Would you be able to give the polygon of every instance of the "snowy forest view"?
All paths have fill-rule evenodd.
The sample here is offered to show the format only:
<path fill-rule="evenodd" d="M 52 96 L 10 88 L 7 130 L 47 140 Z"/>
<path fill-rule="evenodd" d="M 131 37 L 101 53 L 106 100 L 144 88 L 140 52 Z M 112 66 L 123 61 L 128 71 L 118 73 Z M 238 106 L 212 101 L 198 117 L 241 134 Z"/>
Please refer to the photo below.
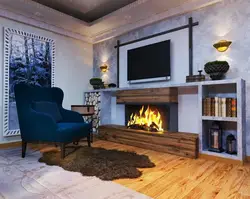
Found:
<path fill-rule="evenodd" d="M 9 66 L 9 130 L 14 130 L 19 129 L 14 92 L 14 88 L 16 84 L 23 83 L 45 87 L 51 87 L 51 67 L 52 63 L 51 50 L 51 43 L 37 39 L 27 37 L 20 35 L 12 34 L 10 35 Z"/>

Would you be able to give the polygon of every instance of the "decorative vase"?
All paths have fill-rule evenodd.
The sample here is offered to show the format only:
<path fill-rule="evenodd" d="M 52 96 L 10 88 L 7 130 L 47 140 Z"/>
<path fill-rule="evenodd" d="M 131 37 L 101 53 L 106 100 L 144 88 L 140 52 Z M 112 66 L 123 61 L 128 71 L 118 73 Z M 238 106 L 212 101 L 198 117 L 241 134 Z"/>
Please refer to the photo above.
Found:
<path fill-rule="evenodd" d="M 97 89 L 101 89 L 101 86 L 99 85 L 92 85 L 95 90 Z"/>
<path fill-rule="evenodd" d="M 214 80 L 218 80 L 223 79 L 224 75 L 229 69 L 229 65 L 227 61 L 212 61 L 214 62 L 210 62 L 206 63 L 204 69 L 207 74 L 209 74 L 211 79 Z"/>
<path fill-rule="evenodd" d="M 97 85 L 102 83 L 102 79 L 100 78 L 91 78 L 89 81 L 91 85 Z"/>
<path fill-rule="evenodd" d="M 90 82 L 90 83 L 93 87 L 95 89 L 100 89 L 105 88 L 104 85 L 104 83 L 101 78 L 91 78 L 89 82 Z"/>
<path fill-rule="evenodd" d="M 116 84 L 115 83 L 111 83 L 107 86 L 110 88 L 115 88 L 116 86 Z"/>

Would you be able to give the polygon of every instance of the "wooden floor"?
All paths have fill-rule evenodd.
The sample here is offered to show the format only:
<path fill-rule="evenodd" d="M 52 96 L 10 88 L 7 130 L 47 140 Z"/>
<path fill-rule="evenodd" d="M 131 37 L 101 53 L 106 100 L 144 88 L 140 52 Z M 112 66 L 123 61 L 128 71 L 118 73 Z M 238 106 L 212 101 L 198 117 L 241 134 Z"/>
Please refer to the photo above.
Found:
<path fill-rule="evenodd" d="M 156 167 L 147 169 L 140 169 L 143 171 L 143 175 L 139 178 L 135 179 L 123 179 L 115 180 L 115 182 L 142 193 L 157 199 L 168 199 L 173 198 L 180 199 L 185 198 L 196 199 L 201 198 L 208 199 L 212 198 L 221 199 L 243 199 L 250 198 L 250 166 L 248 165 L 243 166 L 230 164 L 211 160 L 197 159 L 196 160 L 153 151 L 130 146 L 104 141 L 97 141 L 92 145 L 95 147 L 103 147 L 107 149 L 116 149 L 130 151 L 134 151 L 140 154 L 148 155 L 151 160 L 156 164 Z M 43 147 L 41 151 L 47 151 Z"/>
<path fill-rule="evenodd" d="M 250 165 L 243 166 L 201 159 L 190 159 L 144 149 L 103 141 L 98 141 L 93 145 L 96 147 L 103 147 L 109 149 L 115 149 L 133 151 L 137 152 L 139 154 L 144 154 L 149 156 L 151 160 L 156 164 L 156 167 L 148 169 L 140 169 L 143 171 L 143 175 L 137 179 L 125 179 L 115 180 L 115 182 L 142 193 L 157 199 L 168 199 L 173 198 L 180 199 L 185 198 L 196 199 L 204 198 L 208 199 L 212 198 L 221 199 L 237 198 L 241 199 L 250 198 Z"/>

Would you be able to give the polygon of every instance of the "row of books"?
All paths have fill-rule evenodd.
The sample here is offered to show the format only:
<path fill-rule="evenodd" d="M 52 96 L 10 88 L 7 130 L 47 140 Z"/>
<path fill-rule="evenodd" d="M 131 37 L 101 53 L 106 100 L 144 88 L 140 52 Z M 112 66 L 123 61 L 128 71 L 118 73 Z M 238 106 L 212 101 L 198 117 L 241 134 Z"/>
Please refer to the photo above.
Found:
<path fill-rule="evenodd" d="M 224 117 L 237 117 L 237 99 L 235 98 L 223 98 L 216 97 L 212 98 L 204 98 L 203 101 L 203 116 L 207 116 Z"/>

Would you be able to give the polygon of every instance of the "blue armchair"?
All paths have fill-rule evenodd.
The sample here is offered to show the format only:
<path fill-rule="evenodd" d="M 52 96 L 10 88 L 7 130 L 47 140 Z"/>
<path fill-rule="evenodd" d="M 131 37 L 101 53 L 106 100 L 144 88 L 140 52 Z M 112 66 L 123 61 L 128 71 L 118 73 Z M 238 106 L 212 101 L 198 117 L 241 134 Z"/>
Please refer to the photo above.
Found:
<path fill-rule="evenodd" d="M 62 107 L 62 103 L 64 95 L 63 91 L 59 88 L 55 87 L 51 88 L 43 88 L 35 86 L 31 86 L 24 84 L 19 84 L 14 87 L 19 124 L 21 133 L 22 143 L 22 156 L 24 159 L 26 151 L 27 143 L 40 142 L 52 142 L 60 145 L 61 149 L 61 158 L 65 158 L 65 145 L 72 142 L 78 142 L 82 138 L 87 137 L 88 145 L 90 148 L 91 144 L 90 136 L 92 128 L 91 124 L 85 123 L 82 117 L 79 113 L 67 110 Z M 60 121 L 56 121 L 54 117 L 47 113 L 40 110 L 38 111 L 34 108 L 34 104 L 39 103 L 50 103 L 55 105 L 60 116 Z"/>

